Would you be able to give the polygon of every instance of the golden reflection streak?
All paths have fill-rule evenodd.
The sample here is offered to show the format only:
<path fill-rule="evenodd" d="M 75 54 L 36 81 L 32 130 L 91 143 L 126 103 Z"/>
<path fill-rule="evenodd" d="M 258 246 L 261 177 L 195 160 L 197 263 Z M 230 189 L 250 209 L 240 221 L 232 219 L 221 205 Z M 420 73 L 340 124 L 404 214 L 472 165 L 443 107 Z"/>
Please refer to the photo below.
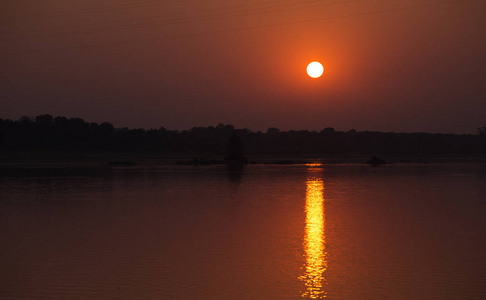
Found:
<path fill-rule="evenodd" d="M 313 299 L 324 298 L 328 295 L 323 287 L 326 283 L 323 273 L 327 268 L 327 254 L 325 251 L 325 225 L 324 202 L 324 184 L 321 178 L 313 178 L 307 180 L 306 198 L 306 204 L 305 208 L 306 214 L 306 222 L 304 244 L 305 256 L 306 260 L 305 265 L 305 273 L 298 278 L 305 282 L 306 289 L 301 296 Z"/>

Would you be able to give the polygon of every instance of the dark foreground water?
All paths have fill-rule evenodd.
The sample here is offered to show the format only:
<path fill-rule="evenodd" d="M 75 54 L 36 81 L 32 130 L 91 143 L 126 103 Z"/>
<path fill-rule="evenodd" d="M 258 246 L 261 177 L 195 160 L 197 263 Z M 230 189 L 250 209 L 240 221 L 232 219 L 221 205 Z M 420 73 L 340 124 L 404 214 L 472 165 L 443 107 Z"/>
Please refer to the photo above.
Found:
<path fill-rule="evenodd" d="M 353 165 L 248 166 L 242 171 L 229 171 L 223 166 L 198 167 L 184 166 L 141 166 L 118 168 L 73 165 L 43 166 L 4 170 L 0 178 L 0 299 L 300 299 L 304 298 L 355 299 L 485 299 L 486 289 L 486 166 L 479 164 L 459 164 L 399 165 L 379 166 Z"/>

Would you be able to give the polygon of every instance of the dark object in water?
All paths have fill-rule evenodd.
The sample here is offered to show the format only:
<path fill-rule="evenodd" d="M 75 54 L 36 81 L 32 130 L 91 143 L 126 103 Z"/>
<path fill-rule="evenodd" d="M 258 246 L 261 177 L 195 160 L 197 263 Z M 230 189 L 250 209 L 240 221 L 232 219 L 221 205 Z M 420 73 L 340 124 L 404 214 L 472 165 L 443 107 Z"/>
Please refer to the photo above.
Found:
<path fill-rule="evenodd" d="M 386 161 L 383 159 L 379 157 L 375 156 L 374 156 L 366 162 L 368 163 L 366 164 L 369 164 L 373 166 L 376 166 L 386 164 Z"/>
<path fill-rule="evenodd" d="M 201 158 L 195 158 L 191 160 L 176 161 L 176 164 L 183 165 L 191 165 L 195 166 L 200 165 L 215 165 L 222 164 L 226 163 L 222 160 L 207 159 Z"/>

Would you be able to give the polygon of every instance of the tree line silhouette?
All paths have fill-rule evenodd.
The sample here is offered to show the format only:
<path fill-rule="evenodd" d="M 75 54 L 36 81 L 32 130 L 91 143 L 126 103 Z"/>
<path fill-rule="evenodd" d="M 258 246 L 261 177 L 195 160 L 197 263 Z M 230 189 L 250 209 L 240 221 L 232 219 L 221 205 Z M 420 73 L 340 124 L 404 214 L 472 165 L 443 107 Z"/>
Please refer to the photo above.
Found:
<path fill-rule="evenodd" d="M 168 130 L 163 127 L 156 129 L 138 129 L 116 128 L 109 122 L 98 123 L 86 122 L 79 118 L 54 117 L 48 113 L 31 118 L 24 116 L 17 120 L 0 119 L 0 153 L 150 153 L 168 157 L 225 156 L 229 137 L 235 133 L 240 137 L 244 146 L 246 155 L 250 157 L 308 157 L 384 155 L 402 157 L 438 156 L 459 157 L 486 157 L 486 127 L 478 128 L 477 134 L 461 134 L 401 133 L 351 130 L 344 132 L 328 127 L 320 131 L 297 130 L 281 131 L 276 128 L 270 128 L 265 132 L 254 132 L 248 129 L 236 129 L 231 125 L 220 124 L 216 126 L 202 127 L 194 127 L 189 130 Z"/>

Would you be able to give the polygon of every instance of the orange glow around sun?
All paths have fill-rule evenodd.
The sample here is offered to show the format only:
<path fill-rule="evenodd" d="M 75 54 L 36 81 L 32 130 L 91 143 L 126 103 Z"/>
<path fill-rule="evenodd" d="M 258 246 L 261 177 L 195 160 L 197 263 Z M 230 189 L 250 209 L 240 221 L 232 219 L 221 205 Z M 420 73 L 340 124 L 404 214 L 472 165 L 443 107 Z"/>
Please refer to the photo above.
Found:
<path fill-rule="evenodd" d="M 314 62 L 309 63 L 307 67 L 307 73 L 310 77 L 314 78 L 318 78 L 323 74 L 324 70 L 322 64 L 316 61 L 312 61 Z"/>

